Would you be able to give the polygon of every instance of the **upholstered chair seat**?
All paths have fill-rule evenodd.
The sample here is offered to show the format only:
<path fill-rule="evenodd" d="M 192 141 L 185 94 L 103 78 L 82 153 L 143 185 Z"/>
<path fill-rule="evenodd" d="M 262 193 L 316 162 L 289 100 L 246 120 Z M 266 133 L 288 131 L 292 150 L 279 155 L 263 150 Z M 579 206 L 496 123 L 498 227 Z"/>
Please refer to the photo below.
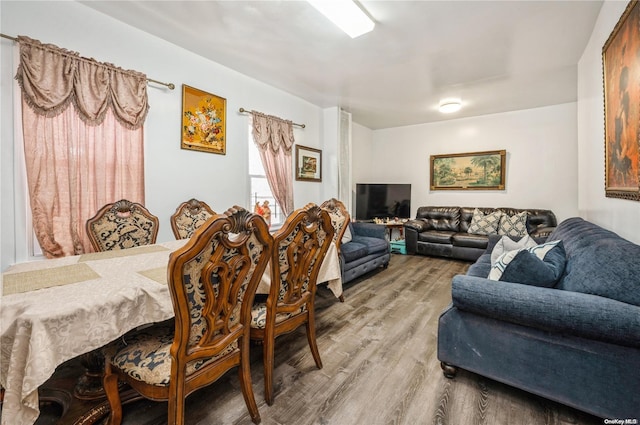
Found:
<path fill-rule="evenodd" d="M 267 309 L 266 303 L 255 303 L 252 309 L 251 326 L 253 328 L 260 329 L 264 329 L 266 325 L 266 321 Z M 302 305 L 299 310 L 292 312 L 280 312 L 276 314 L 275 321 L 276 324 L 280 323 L 290 318 L 302 313 L 306 312 L 306 305 Z"/>
<path fill-rule="evenodd" d="M 174 338 L 174 324 L 172 319 L 170 322 L 157 325 L 130 334 L 119 340 L 117 344 L 112 349 L 112 364 L 132 378 L 157 386 L 169 386 L 171 376 L 171 363 L 170 348 Z M 219 353 L 208 359 L 191 361 L 186 364 L 186 376 L 188 377 L 208 365 L 238 349 L 237 339 Z"/>

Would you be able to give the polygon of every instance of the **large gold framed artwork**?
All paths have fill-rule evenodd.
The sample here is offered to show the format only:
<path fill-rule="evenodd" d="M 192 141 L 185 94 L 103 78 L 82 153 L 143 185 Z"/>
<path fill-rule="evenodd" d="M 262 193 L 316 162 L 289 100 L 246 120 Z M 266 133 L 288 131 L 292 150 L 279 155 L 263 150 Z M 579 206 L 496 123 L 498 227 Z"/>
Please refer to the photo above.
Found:
<path fill-rule="evenodd" d="M 639 157 L 640 145 L 639 139 L 640 123 L 640 7 L 635 0 L 628 5 L 604 46 L 602 54 L 603 62 L 605 129 L 605 196 L 640 201 Z"/>
<path fill-rule="evenodd" d="M 491 151 L 437 155 L 432 155 L 430 159 L 430 190 L 505 190 L 505 164 L 506 150 L 498 151 Z"/>
<path fill-rule="evenodd" d="M 182 118 L 181 133 L 181 148 L 226 155 L 226 99 L 183 84 Z"/>

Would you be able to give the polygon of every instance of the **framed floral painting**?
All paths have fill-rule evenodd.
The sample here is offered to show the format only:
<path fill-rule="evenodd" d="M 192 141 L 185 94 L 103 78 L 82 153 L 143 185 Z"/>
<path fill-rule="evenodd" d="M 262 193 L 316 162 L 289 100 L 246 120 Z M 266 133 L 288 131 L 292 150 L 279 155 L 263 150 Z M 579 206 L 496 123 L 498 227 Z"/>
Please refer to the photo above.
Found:
<path fill-rule="evenodd" d="M 226 155 L 226 99 L 183 84 L 182 118 L 181 133 L 181 148 Z"/>

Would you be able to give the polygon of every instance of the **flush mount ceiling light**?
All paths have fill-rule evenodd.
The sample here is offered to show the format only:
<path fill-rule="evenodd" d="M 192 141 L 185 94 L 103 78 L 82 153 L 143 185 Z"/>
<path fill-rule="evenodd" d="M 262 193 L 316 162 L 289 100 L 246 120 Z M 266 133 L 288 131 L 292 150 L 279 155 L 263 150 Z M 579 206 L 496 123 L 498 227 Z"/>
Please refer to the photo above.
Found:
<path fill-rule="evenodd" d="M 451 113 L 459 111 L 461 108 L 461 100 L 457 98 L 451 98 L 449 99 L 445 99 L 440 101 L 439 107 L 439 111 L 442 113 Z"/>
<path fill-rule="evenodd" d="M 351 0 L 306 0 L 310 4 L 336 25 L 352 38 L 355 38 L 368 32 L 372 31 L 375 25 L 373 21 Z"/>

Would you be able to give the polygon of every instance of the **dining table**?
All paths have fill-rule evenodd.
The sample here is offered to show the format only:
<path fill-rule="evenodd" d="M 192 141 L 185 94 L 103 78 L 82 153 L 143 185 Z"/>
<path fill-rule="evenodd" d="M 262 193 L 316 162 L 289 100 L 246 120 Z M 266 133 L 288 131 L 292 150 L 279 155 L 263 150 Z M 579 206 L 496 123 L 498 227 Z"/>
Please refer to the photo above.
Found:
<path fill-rule="evenodd" d="M 67 361 L 99 349 L 135 328 L 172 318 L 174 313 L 167 283 L 167 270 L 169 255 L 187 243 L 184 239 L 126 249 L 26 262 L 10 266 L 2 275 L 0 306 L 0 385 L 4 390 L 0 425 L 30 425 L 35 423 L 40 414 L 38 388 L 52 376 L 58 367 Z M 317 281 L 326 283 L 337 298 L 343 293 L 337 250 L 333 242 L 322 263 Z M 258 288 L 258 293 L 269 293 L 270 273 L 265 272 Z"/>

